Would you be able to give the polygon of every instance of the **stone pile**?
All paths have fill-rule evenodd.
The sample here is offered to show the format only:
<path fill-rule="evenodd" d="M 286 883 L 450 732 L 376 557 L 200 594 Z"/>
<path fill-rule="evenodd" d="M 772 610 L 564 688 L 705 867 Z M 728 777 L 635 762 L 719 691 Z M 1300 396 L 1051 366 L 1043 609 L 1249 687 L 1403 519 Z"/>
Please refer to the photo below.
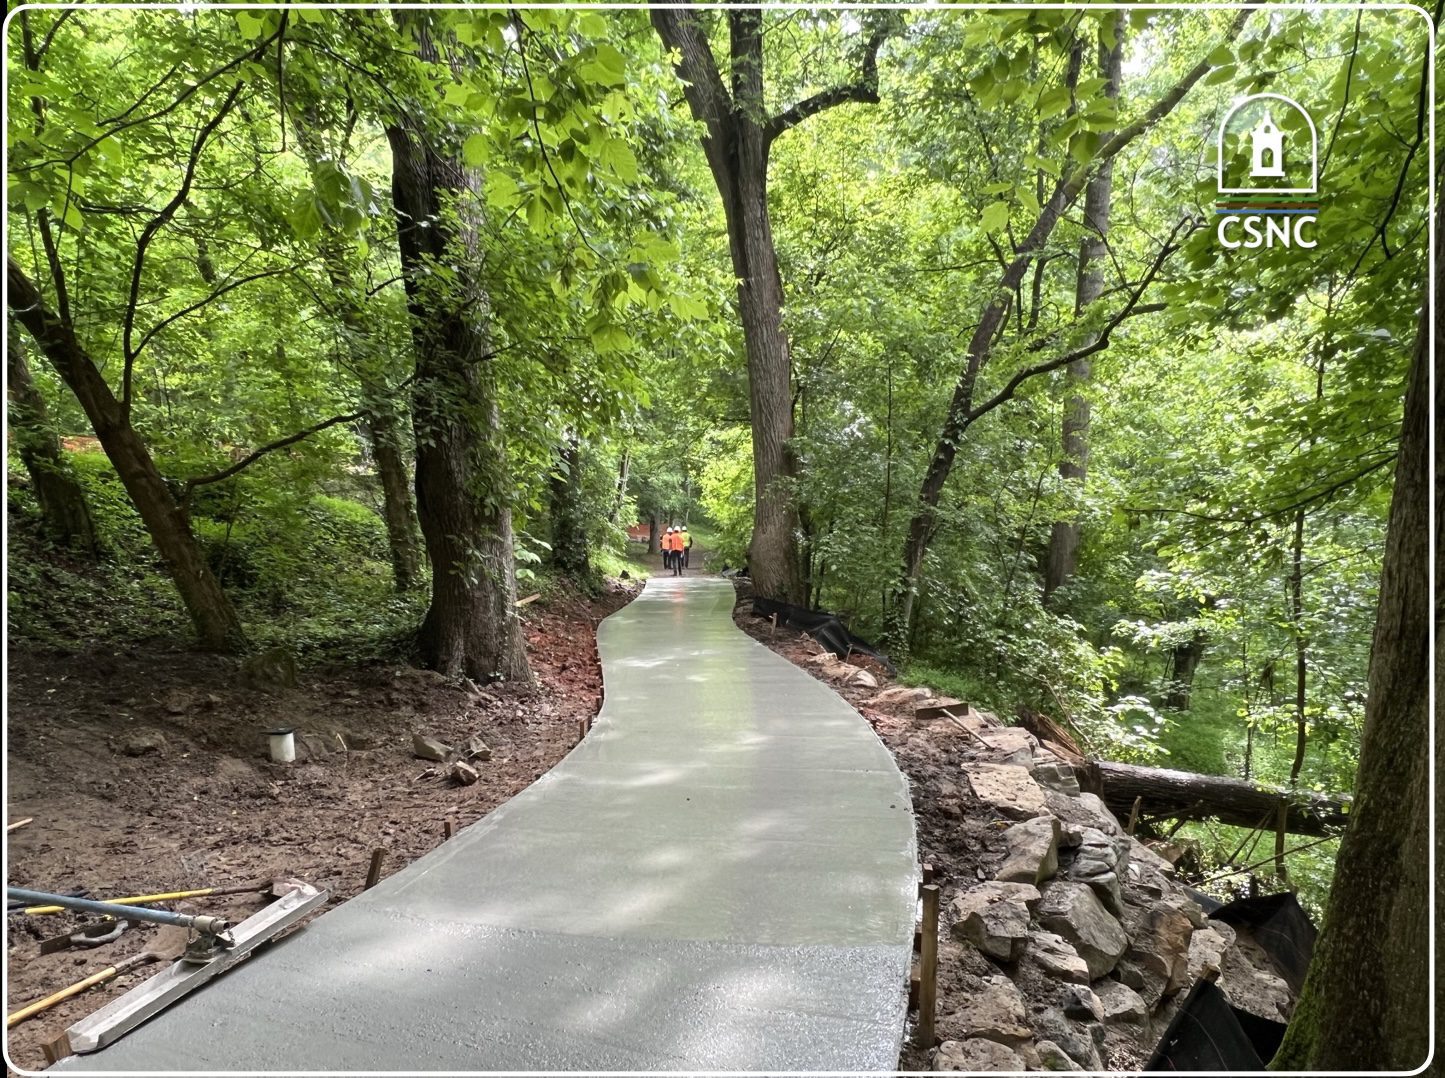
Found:
<path fill-rule="evenodd" d="M 945 910 L 951 936 L 962 945 L 966 990 L 952 1012 L 939 1014 L 939 1033 L 947 1038 L 934 1053 L 934 1070 L 981 1071 L 1134 1069 L 1146 1059 L 1190 985 L 1200 978 L 1214 979 L 1236 1007 L 1283 1022 L 1294 1002 L 1287 986 L 1258 950 L 1243 947 L 1230 926 L 1212 921 L 1174 878 L 1173 864 L 1127 833 L 1098 797 L 1081 791 L 1075 771 L 1024 730 L 993 725 L 990 717 L 970 711 L 962 723 L 971 735 L 960 778 L 996 829 L 998 861 L 992 879 L 964 880 Z"/>

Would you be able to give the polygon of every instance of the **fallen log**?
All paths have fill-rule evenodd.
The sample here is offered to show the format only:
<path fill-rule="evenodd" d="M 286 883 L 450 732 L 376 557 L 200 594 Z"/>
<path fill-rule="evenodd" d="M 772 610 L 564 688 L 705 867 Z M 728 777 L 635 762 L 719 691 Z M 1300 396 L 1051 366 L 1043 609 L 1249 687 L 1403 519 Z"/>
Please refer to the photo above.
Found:
<path fill-rule="evenodd" d="M 1341 831 L 1347 825 L 1351 799 L 1349 795 L 1317 793 L 1266 786 L 1239 779 L 1103 761 L 1095 761 L 1104 800 L 1112 812 L 1121 818 L 1127 818 L 1137 799 L 1141 802 L 1140 815 L 1157 818 L 1212 819 L 1229 825 L 1275 830 L 1280 802 L 1286 804 L 1285 831 L 1297 834 L 1324 836 Z"/>

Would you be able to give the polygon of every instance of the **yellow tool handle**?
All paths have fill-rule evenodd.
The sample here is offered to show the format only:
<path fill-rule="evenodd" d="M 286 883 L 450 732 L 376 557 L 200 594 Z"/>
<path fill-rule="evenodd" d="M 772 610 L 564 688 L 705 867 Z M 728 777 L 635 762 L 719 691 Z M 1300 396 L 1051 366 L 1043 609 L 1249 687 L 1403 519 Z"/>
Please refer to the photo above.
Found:
<path fill-rule="evenodd" d="M 214 893 L 218 888 L 212 888 L 135 896 L 103 900 L 112 904 L 123 905 L 138 905 L 153 902 L 204 896 Z M 65 907 L 54 905 L 45 905 L 24 908 L 21 912 L 27 915 L 37 915 L 52 914 L 64 912 Z"/>
<path fill-rule="evenodd" d="M 91 987 L 103 983 L 117 975 L 120 970 L 118 966 L 112 966 L 71 985 L 60 991 L 8 1015 L 7 1020 L 7 1029 Z"/>

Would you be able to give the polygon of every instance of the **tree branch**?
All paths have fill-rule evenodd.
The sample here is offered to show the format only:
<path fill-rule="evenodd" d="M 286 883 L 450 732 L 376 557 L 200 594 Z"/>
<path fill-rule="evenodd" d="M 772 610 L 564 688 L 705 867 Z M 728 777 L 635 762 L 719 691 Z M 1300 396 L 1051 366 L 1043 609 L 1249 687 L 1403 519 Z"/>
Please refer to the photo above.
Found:
<path fill-rule="evenodd" d="M 164 318 L 151 327 L 141 338 L 130 355 L 131 360 L 135 359 L 154 336 L 170 324 L 202 308 L 233 289 L 256 280 L 291 272 L 299 267 L 294 265 L 260 271 L 231 281 L 218 288 L 203 299 L 185 307 Z"/>
<path fill-rule="evenodd" d="M 769 144 L 784 132 L 811 116 L 846 102 L 879 104 L 877 58 L 882 45 L 893 32 L 894 26 L 886 25 L 876 30 L 868 41 L 862 61 L 860 77 L 852 83 L 834 87 L 802 100 L 768 121 L 764 129 L 765 141 Z"/>
<path fill-rule="evenodd" d="M 188 504 L 192 492 L 196 487 L 224 481 L 248 467 L 263 456 L 280 449 L 285 448 L 333 426 L 362 419 L 368 414 L 364 410 L 333 417 L 261 447 L 229 467 L 211 474 L 186 480 L 179 502 L 183 507 Z"/>
<path fill-rule="evenodd" d="M 188 198 L 192 187 L 202 151 L 210 137 L 234 107 L 239 97 L 243 83 L 238 81 L 232 88 L 213 117 L 201 128 L 192 144 L 180 188 L 168 203 L 147 223 L 138 240 L 136 254 L 133 264 L 125 314 L 123 319 L 122 348 L 124 360 L 121 401 L 122 409 L 128 414 L 132 398 L 132 381 L 134 361 L 140 349 L 133 347 L 134 323 L 147 250 L 156 235 L 171 219 Z"/>
<path fill-rule="evenodd" d="M 962 429 L 966 428 L 981 417 L 1011 399 L 1022 384 L 1033 377 L 1058 369 L 1103 350 L 1109 346 L 1112 331 L 1133 313 L 1139 301 L 1169 256 L 1182 245 L 1181 230 L 1185 238 L 1204 225 L 1198 218 L 1183 218 L 1172 230 L 1168 239 L 1126 302 L 1103 328 L 1097 338 L 1088 345 L 1041 363 L 1019 369 L 999 392 L 967 413 Z"/>

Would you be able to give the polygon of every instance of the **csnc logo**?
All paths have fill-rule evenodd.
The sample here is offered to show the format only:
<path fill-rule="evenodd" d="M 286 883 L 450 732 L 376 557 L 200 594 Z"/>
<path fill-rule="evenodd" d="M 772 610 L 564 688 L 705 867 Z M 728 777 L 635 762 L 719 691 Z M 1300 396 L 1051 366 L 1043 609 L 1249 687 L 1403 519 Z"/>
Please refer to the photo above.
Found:
<path fill-rule="evenodd" d="M 1218 188 L 1216 236 L 1222 247 L 1252 249 L 1277 247 L 1314 248 L 1318 210 L 1318 140 L 1316 128 L 1307 111 L 1294 100 L 1279 94 L 1261 93 L 1237 101 L 1224 117 L 1218 130 Z"/>

